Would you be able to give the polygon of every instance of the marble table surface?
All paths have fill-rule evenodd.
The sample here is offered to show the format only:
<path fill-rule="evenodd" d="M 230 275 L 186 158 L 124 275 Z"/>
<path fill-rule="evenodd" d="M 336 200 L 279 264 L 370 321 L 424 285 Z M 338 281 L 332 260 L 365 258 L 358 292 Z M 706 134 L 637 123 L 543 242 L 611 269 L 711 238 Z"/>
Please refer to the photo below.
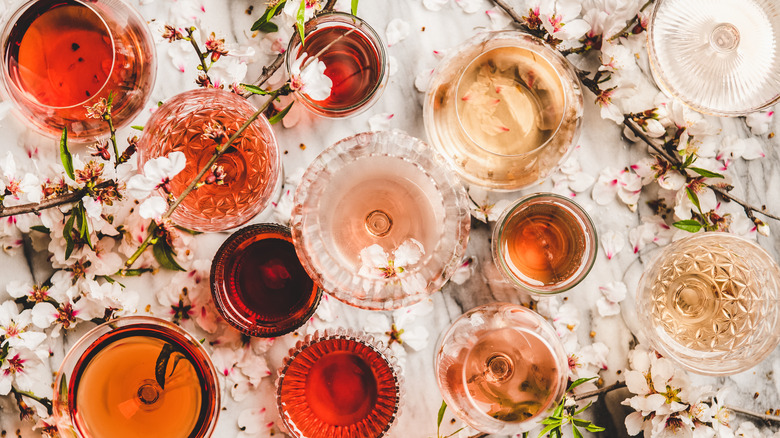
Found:
<path fill-rule="evenodd" d="M 489 0 L 477 1 L 361 0 L 359 14 L 385 37 L 395 29 L 408 27 L 408 36 L 389 47 L 391 72 L 385 92 L 371 109 L 353 118 L 333 120 L 302 113 L 293 127 L 274 127 L 283 156 L 285 172 L 291 181 L 325 148 L 340 139 L 373 128 L 398 128 L 425 140 L 422 118 L 423 96 L 418 78 L 437 65 L 438 53 L 454 47 L 476 33 L 497 26 L 486 11 L 495 8 Z M 492 301 L 529 302 L 531 298 L 501 280 L 490 258 L 491 225 L 473 219 L 467 255 L 474 261 L 460 284 L 451 282 L 431 297 L 414 322 L 415 348 L 401 346 L 407 395 L 393 437 L 430 437 L 436 435 L 436 414 L 441 402 L 432 367 L 437 336 L 464 311 Z M 623 249 L 609 260 L 601 246 L 593 270 L 583 282 L 562 296 L 577 317 L 576 340 L 582 347 L 598 341 L 607 346 L 606 369 L 599 373 L 606 384 L 619 380 L 635 339 L 621 315 L 602 317 L 597 309 L 601 286 L 620 280 L 630 286 L 655 245 L 651 244 L 634 254 L 627 236 L 650 212 L 642 203 L 636 212 L 617 200 L 599 206 L 588 189 L 576 195 L 576 200 L 589 212 L 601 236 L 609 235 L 623 242 Z M 263 12 L 263 0 L 132 0 L 157 35 L 166 21 L 184 26 L 189 18 L 202 30 L 227 37 L 228 43 L 256 49 L 244 81 L 251 82 L 272 57 L 265 51 L 269 44 L 249 31 L 252 22 Z M 736 160 L 731 167 L 736 193 L 750 202 L 780 213 L 780 199 L 773 190 L 780 184 L 780 137 L 753 134 L 743 118 L 711 120 L 723 136 L 757 139 L 767 157 L 750 161 Z M 583 130 L 573 157 L 586 174 L 596 178 L 605 167 L 620 169 L 646 156 L 646 149 L 624 139 L 621 126 L 602 118 L 593 96 L 586 91 Z M 697 381 L 717 387 L 732 385 L 735 389 L 729 403 L 761 412 L 780 407 L 780 354 L 776 350 L 768 359 L 748 372 L 722 379 L 696 377 Z M 273 399 L 274 377 L 268 377 L 247 397 L 237 402 L 230 393 L 230 380 L 223 381 L 223 407 L 214 437 L 239 437 L 239 417 L 248 407 L 259 413 L 255 420 L 269 426 L 263 434 L 241 436 L 265 436 L 281 427 Z M 157 82 L 149 106 L 195 86 L 195 57 L 159 41 Z M 380 333 L 393 315 L 359 310 L 329 299 L 317 315 L 329 324 Z M 0 253 L 0 300 L 5 300 L 5 285 L 12 280 L 44 280 L 51 269 L 44 258 L 33 256 L 31 265 L 21 252 Z M 30 145 L 55 150 L 55 141 L 39 137 L 10 114 L 1 120 L 0 152 L 9 150 L 21 156 Z M 618 403 L 628 395 L 617 390 L 590 409 L 593 420 L 607 428 L 599 437 L 624 437 L 623 419 L 628 412 Z M 125 285 L 140 292 L 142 303 L 153 303 L 151 309 L 162 313 L 153 293 L 171 283 L 174 274 L 162 271 L 157 274 L 128 280 Z M 0 397 L 0 428 L 11 436 L 37 436 L 28 423 L 19 422 L 12 397 Z M 289 347 L 313 327 L 303 327 L 298 332 L 277 339 L 265 355 L 269 369 L 276 370 Z M 92 324 L 86 323 L 51 342 L 50 369 L 56 369 L 66 350 Z M 210 260 L 227 233 L 196 236 L 193 259 Z M 780 240 L 780 224 L 770 222 L 771 237 L 758 236 L 759 243 L 777 259 Z M 519 192 L 496 195 L 496 199 L 514 199 L 531 192 L 553 190 L 553 179 Z M 459 423 L 447 412 L 443 429 L 454 432 Z M 658 92 L 647 78 L 639 87 L 645 94 Z M 264 219 L 280 220 L 273 212 L 265 212 Z M 150 112 L 146 110 L 135 124 L 143 124 Z M 196 332 L 201 330 L 189 321 L 184 326 Z M 780 128 L 776 116 L 769 132 Z M 129 128 L 121 131 L 120 139 L 132 133 Z M 439 11 L 429 9 L 430 3 L 439 3 Z M 8 10 L 13 2 L 0 2 Z M 464 6 L 476 5 L 473 13 Z M 507 21 L 498 25 L 511 28 Z"/>

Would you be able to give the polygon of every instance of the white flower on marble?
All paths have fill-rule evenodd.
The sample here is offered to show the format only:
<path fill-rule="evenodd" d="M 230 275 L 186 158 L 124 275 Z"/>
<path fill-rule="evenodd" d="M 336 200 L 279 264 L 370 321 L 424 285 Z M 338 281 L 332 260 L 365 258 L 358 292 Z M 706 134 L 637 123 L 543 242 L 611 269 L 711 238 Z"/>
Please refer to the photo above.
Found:
<path fill-rule="evenodd" d="M 426 286 L 426 282 L 421 275 L 410 268 L 420 260 L 425 252 L 422 244 L 417 240 L 410 238 L 401 243 L 393 252 L 391 257 L 379 244 L 374 244 L 360 251 L 361 266 L 357 275 L 375 279 L 398 280 L 405 293 L 413 294 L 422 291 Z"/>
<path fill-rule="evenodd" d="M 626 298 L 627 290 L 626 285 L 621 282 L 611 282 L 606 285 L 598 287 L 603 296 L 599 298 L 596 303 L 599 314 L 604 317 L 620 314 L 620 307 L 619 303 Z"/>
<path fill-rule="evenodd" d="M 427 68 L 420 71 L 416 76 L 414 82 L 415 87 L 418 91 L 422 93 L 426 92 L 430 84 L 431 79 L 434 71 L 434 69 Z"/>
<path fill-rule="evenodd" d="M 583 171 L 578 159 L 572 155 L 561 166 L 552 176 L 553 186 L 555 192 L 572 197 L 579 193 L 583 192 L 592 186 L 596 180 L 595 177 Z"/>
<path fill-rule="evenodd" d="M 685 189 L 679 190 L 676 195 L 674 211 L 675 217 L 681 220 L 691 219 L 693 212 L 707 213 L 717 208 L 718 202 L 715 193 L 710 187 L 711 182 L 707 182 L 708 179 L 696 179 L 693 181 L 689 182 Z M 700 205 L 696 206 L 690 196 L 688 190 L 695 194 L 699 204 Z"/>
<path fill-rule="evenodd" d="M 326 66 L 324 62 L 315 57 L 310 57 L 305 52 L 294 60 L 290 67 L 290 86 L 292 90 L 305 94 L 313 100 L 320 101 L 327 99 L 330 95 L 333 84 L 332 80 L 325 74 Z"/>
<path fill-rule="evenodd" d="M 51 386 L 52 375 L 45 363 L 42 356 L 48 357 L 48 351 L 36 351 L 23 347 L 10 349 L 5 357 L 0 364 L 0 395 L 8 395 L 12 387 L 22 391 L 27 391 L 41 396 L 45 396 L 51 393 Z"/>
<path fill-rule="evenodd" d="M 468 191 L 470 202 L 469 208 L 472 216 L 484 223 L 493 222 L 499 219 L 504 210 L 510 206 L 513 201 L 509 199 L 501 199 L 495 200 L 490 199 L 491 195 L 495 196 L 495 194 L 476 186 L 470 186 Z"/>
<path fill-rule="evenodd" d="M 186 167 L 186 158 L 183 152 L 175 151 L 165 156 L 157 157 L 146 162 L 143 169 L 143 174 L 136 175 L 129 179 L 127 183 L 127 192 L 134 198 L 139 200 L 144 199 L 150 195 L 153 191 L 160 189 L 166 190 L 166 187 L 170 185 L 172 179 Z"/>
<path fill-rule="evenodd" d="M 472 257 L 467 257 L 459 266 L 455 271 L 449 280 L 456 284 L 461 285 L 465 283 L 471 276 L 475 268 L 476 263 L 476 259 Z"/>
<path fill-rule="evenodd" d="M 748 421 L 744 421 L 746 422 L 742 422 L 734 433 L 733 436 L 740 438 L 766 438 L 766 435 L 754 424 Z M 776 433 L 773 437 L 778 435 Z"/>
<path fill-rule="evenodd" d="M 388 47 L 390 47 L 402 41 L 408 37 L 411 31 L 409 22 L 400 18 L 393 18 L 388 24 L 385 31 L 386 37 L 385 41 Z M 426 1 L 437 1 L 435 0 L 423 0 Z"/>
<path fill-rule="evenodd" d="M 600 241 L 604 250 L 605 255 L 609 261 L 616 255 L 622 251 L 625 245 L 626 238 L 623 234 L 610 230 L 601 235 Z"/>
<path fill-rule="evenodd" d="M 770 128 L 774 113 L 774 110 L 768 111 L 760 111 L 751 113 L 746 116 L 746 124 L 750 127 L 753 134 L 756 135 L 763 135 L 768 133 Z"/>
<path fill-rule="evenodd" d="M 368 119 L 369 129 L 372 131 L 381 131 L 390 129 L 390 122 L 393 118 L 395 114 L 389 113 L 378 113 Z"/>
<path fill-rule="evenodd" d="M 561 299 L 557 296 L 540 296 L 536 302 L 536 311 L 541 315 L 547 318 L 555 318 L 562 303 Z"/>
<path fill-rule="evenodd" d="M 756 137 L 750 137 L 742 139 L 738 139 L 731 137 L 726 137 L 723 142 L 723 147 L 717 152 L 716 159 L 720 160 L 737 159 L 752 160 L 765 157 L 765 154 L 761 143 Z"/>
<path fill-rule="evenodd" d="M 264 407 L 246 409 L 240 412 L 237 421 L 238 426 L 241 430 L 237 436 L 239 438 L 264 438 L 274 436 L 273 427 L 275 422 L 266 420 L 266 407 Z"/>
<path fill-rule="evenodd" d="M 662 217 L 658 216 L 654 216 L 648 217 L 642 217 L 642 224 L 629 231 L 628 239 L 633 251 L 635 254 L 644 249 L 647 244 L 654 243 L 659 246 L 665 245 L 672 241 L 675 231 L 668 225 Z"/>
<path fill-rule="evenodd" d="M 642 187 L 642 179 L 640 175 L 627 169 L 618 170 L 610 167 L 607 167 L 601 171 L 592 191 L 592 198 L 598 205 L 607 205 L 617 197 L 628 206 L 631 211 L 635 211 Z"/>
<path fill-rule="evenodd" d="M 289 28 L 295 25 L 297 21 L 297 15 L 303 2 L 304 4 L 304 21 L 307 21 L 313 17 L 315 13 L 321 11 L 324 5 L 321 0 L 288 0 L 285 4 L 281 14 L 280 14 L 284 21 L 285 25 Z"/>
<path fill-rule="evenodd" d="M 3 177 L 0 181 L 0 192 L 7 192 L 3 199 L 3 205 L 8 206 L 25 201 L 30 202 L 40 202 L 43 195 L 39 178 L 33 173 L 25 173 L 20 176 L 12 153 L 8 151 L 4 159 L 0 160 L 0 170 L 2 170 Z"/>
<path fill-rule="evenodd" d="M 0 304 L 0 338 L 4 339 L 0 345 L 0 347 L 7 345 L 11 348 L 25 348 L 33 350 L 41 344 L 46 339 L 46 335 L 42 332 L 33 330 L 32 318 L 30 309 L 26 309 L 20 312 L 17 304 L 9 300 Z"/>
<path fill-rule="evenodd" d="M 553 318 L 553 325 L 557 333 L 563 344 L 566 351 L 573 351 L 577 349 L 578 343 L 576 329 L 581 324 L 579 309 L 574 303 L 566 302 L 559 307 L 557 312 Z"/>

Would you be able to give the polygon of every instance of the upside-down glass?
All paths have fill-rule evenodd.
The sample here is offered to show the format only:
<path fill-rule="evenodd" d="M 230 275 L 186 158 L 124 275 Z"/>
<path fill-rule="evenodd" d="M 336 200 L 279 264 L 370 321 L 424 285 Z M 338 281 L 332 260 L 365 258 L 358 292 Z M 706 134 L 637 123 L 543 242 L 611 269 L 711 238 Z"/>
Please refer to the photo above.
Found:
<path fill-rule="evenodd" d="M 388 348 L 371 337 L 340 329 L 333 332 L 315 333 L 298 342 L 284 359 L 277 383 L 277 405 L 283 421 L 289 432 L 296 438 L 377 438 L 386 436 L 398 414 L 402 395 L 402 380 L 397 361 Z"/>
<path fill-rule="evenodd" d="M 204 438 L 212 435 L 220 410 L 220 389 L 216 372 L 201 343 L 178 326 L 158 318 L 143 316 L 129 316 L 116 319 L 98 326 L 86 334 L 73 345 L 62 363 L 56 376 L 53 403 L 55 420 L 61 435 L 71 437 L 143 438 L 153 436 L 164 436 L 168 438 Z"/>
<path fill-rule="evenodd" d="M 533 36 L 515 31 L 481 33 L 467 41 L 441 62 L 434 72 L 425 98 L 424 117 L 426 132 L 432 144 L 466 182 L 495 190 L 514 190 L 528 186 L 548 176 L 565 158 L 576 142 L 580 131 L 583 103 L 580 82 L 572 66 L 559 52 Z"/>
<path fill-rule="evenodd" d="M 483 432 L 494 434 L 518 434 L 534 428 L 563 397 L 568 379 L 568 360 L 562 344 L 554 329 L 544 318 L 523 306 L 506 303 L 491 303 L 468 311 L 457 319 L 441 338 L 435 362 L 437 382 L 445 402 L 468 425 Z"/>
<path fill-rule="evenodd" d="M 257 224 L 243 228 L 230 236 L 219 249 L 213 259 L 210 276 L 211 292 L 218 311 L 227 322 L 247 335 L 262 337 L 276 337 L 291 332 L 306 322 L 314 313 L 319 303 L 322 292 L 306 273 L 297 256 L 289 227 L 276 224 Z"/>
<path fill-rule="evenodd" d="M 780 269 L 769 254 L 754 242 L 731 234 L 713 232 L 696 234 L 677 241 L 662 249 L 654 258 L 643 274 L 637 289 L 636 306 L 641 338 L 662 354 L 676 361 L 687 370 L 705 375 L 729 375 L 744 371 L 759 363 L 773 351 L 780 341 Z"/>
<path fill-rule="evenodd" d="M 316 100 L 300 90 L 295 91 L 296 99 L 309 110 L 322 116 L 335 118 L 355 115 L 369 108 L 382 94 L 388 77 L 387 56 L 384 44 L 375 30 L 364 21 L 352 15 L 339 12 L 324 13 L 306 23 L 304 45 L 302 45 L 298 33 L 291 39 L 286 54 L 286 63 L 288 71 L 291 75 L 296 64 L 299 71 L 306 66 L 309 59 L 316 56 L 325 66 L 324 74 L 332 80 L 331 95 L 324 99 Z"/>
<path fill-rule="evenodd" d="M 311 277 L 324 291 L 353 306 L 370 309 L 394 309 L 418 302 L 441 287 L 457 268 L 465 251 L 470 224 L 467 195 L 459 182 L 436 152 L 419 140 L 399 131 L 381 131 L 360 134 L 341 140 L 321 153 L 307 169 L 295 194 L 291 223 L 294 244 L 303 265 Z"/>
<path fill-rule="evenodd" d="M 5 96 L 31 125 L 45 134 L 59 137 L 66 128 L 71 139 L 87 141 L 93 137 L 107 134 L 110 128 L 105 121 L 98 118 L 88 118 L 86 108 L 112 96 L 113 107 L 111 113 L 115 127 L 125 126 L 141 111 L 153 87 L 156 74 L 155 46 L 144 19 L 129 5 L 119 0 L 88 1 L 84 0 L 34 0 L 26 3 L 11 16 L 2 33 L 2 88 Z"/>
<path fill-rule="evenodd" d="M 578 204 L 566 197 L 551 193 L 539 193 L 523 197 L 506 209 L 496 223 L 491 244 L 494 263 L 505 278 L 516 286 L 537 294 L 551 294 L 563 292 L 575 286 L 586 277 L 595 262 L 598 246 L 596 229 L 589 216 Z"/>
<path fill-rule="evenodd" d="M 171 217 L 176 224 L 189 229 L 206 232 L 227 230 L 244 224 L 266 208 L 281 181 L 281 158 L 272 128 L 264 116 L 260 115 L 231 145 L 212 167 L 221 168 L 226 176 L 222 184 L 206 184 L 192 191 L 182 202 Z M 196 176 L 213 155 L 217 144 L 214 140 L 201 136 L 212 127 L 224 128 L 226 138 L 233 135 L 257 110 L 251 103 L 233 93 L 213 88 L 202 88 L 181 93 L 168 100 L 155 112 L 146 125 L 139 143 L 139 169 L 151 159 L 167 155 L 175 151 L 182 151 L 186 157 L 186 168 L 172 179 L 169 185 L 171 194 L 177 198 Z"/>
<path fill-rule="evenodd" d="M 737 116 L 767 108 L 780 100 L 780 56 L 777 36 L 780 32 L 780 7 L 775 0 L 657 0 L 649 21 L 647 47 L 653 75 L 659 87 L 668 95 L 679 99 L 696 111 L 721 116 Z"/>

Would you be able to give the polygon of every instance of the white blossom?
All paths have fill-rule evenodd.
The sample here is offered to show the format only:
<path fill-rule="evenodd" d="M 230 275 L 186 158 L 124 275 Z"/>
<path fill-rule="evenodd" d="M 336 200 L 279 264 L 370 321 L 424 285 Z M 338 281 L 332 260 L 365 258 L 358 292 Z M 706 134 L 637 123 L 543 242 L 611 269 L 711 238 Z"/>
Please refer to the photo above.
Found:
<path fill-rule="evenodd" d="M 388 24 L 386 28 L 386 43 L 388 47 L 392 46 L 407 38 L 411 32 L 409 22 L 400 18 L 393 18 Z M 437 1 L 435 0 L 426 0 L 429 1 Z"/>
<path fill-rule="evenodd" d="M 756 135 L 764 135 L 769 131 L 774 113 L 774 110 L 765 111 L 754 112 L 746 116 L 746 124 L 750 127 L 753 134 Z"/>
<path fill-rule="evenodd" d="M 326 66 L 324 62 L 315 57 L 310 57 L 305 52 L 294 60 L 290 67 L 290 85 L 293 90 L 296 90 L 306 95 L 313 100 L 320 101 L 327 99 L 330 95 L 333 84 L 332 80 L 325 74 Z"/>
<path fill-rule="evenodd" d="M 388 130 L 390 127 L 390 122 L 393 118 L 395 114 L 389 113 L 378 113 L 368 119 L 369 129 L 372 131 L 379 131 Z"/>
<path fill-rule="evenodd" d="M 42 351 L 38 353 L 27 348 L 22 347 L 9 350 L 7 355 L 0 365 L 0 395 L 7 395 L 10 391 L 12 386 L 21 391 L 28 391 L 43 396 L 51 393 L 51 386 L 52 374 L 42 359 L 41 355 L 48 355 L 48 351 Z"/>
<path fill-rule="evenodd" d="M 626 240 L 625 236 L 617 232 L 610 230 L 605 233 L 603 233 L 600 239 L 599 239 L 604 249 L 605 254 L 608 260 L 610 260 L 616 255 L 621 252 L 625 245 Z"/>
<path fill-rule="evenodd" d="M 597 301 L 597 308 L 600 315 L 605 317 L 620 314 L 620 307 L 619 303 L 625 299 L 627 293 L 627 289 L 625 284 L 621 282 L 612 282 L 598 288 L 603 295 Z"/>
<path fill-rule="evenodd" d="M 143 174 L 139 174 L 129 179 L 127 183 L 127 191 L 133 198 L 141 200 L 149 196 L 152 192 L 169 184 L 172 178 L 182 171 L 186 165 L 186 158 L 183 152 L 176 151 L 164 156 L 158 157 L 145 162 L 143 170 Z"/>
<path fill-rule="evenodd" d="M 31 310 L 27 309 L 20 312 L 16 303 L 9 300 L 0 304 L 0 337 L 4 338 L 0 346 L 7 345 L 11 348 L 25 348 L 33 350 L 41 344 L 46 339 L 46 335 L 41 332 L 32 330 L 32 321 Z"/>
<path fill-rule="evenodd" d="M 592 191 L 592 198 L 598 205 L 606 205 L 613 201 L 616 196 L 633 211 L 636 209 L 637 204 L 642 188 L 642 178 L 637 174 L 627 169 L 619 170 L 609 167 L 601 171 Z"/>
<path fill-rule="evenodd" d="M 513 201 L 505 198 L 491 201 L 490 196 L 495 194 L 477 186 L 471 186 L 468 191 L 470 199 L 470 211 L 472 216 L 484 223 L 497 221 L 502 213 L 511 205 Z"/>

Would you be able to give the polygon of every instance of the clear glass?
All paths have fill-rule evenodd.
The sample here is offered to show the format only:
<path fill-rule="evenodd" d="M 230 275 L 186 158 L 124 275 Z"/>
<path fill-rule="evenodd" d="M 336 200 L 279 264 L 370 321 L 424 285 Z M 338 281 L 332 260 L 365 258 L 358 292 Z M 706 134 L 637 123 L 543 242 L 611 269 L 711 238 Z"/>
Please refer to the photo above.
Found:
<path fill-rule="evenodd" d="M 657 0 L 648 25 L 648 52 L 654 78 L 663 92 L 679 99 L 696 111 L 721 116 L 738 116 L 769 107 L 780 100 L 780 55 L 776 35 L 780 34 L 780 7 L 775 0 Z"/>
<path fill-rule="evenodd" d="M 258 224 L 243 228 L 230 236 L 218 250 L 212 262 L 210 281 L 212 295 L 218 311 L 227 322 L 247 335 L 262 337 L 276 337 L 291 332 L 306 322 L 314 313 L 320 301 L 322 291 L 308 276 L 297 257 L 289 227 L 277 224 Z"/>
<path fill-rule="evenodd" d="M 340 329 L 332 332 L 315 333 L 296 343 L 282 363 L 277 384 L 277 403 L 280 415 L 290 434 L 297 438 L 376 438 L 387 436 L 399 412 L 402 395 L 402 379 L 396 359 L 389 349 L 369 336 Z"/>
<path fill-rule="evenodd" d="M 200 342 L 179 327 L 165 320 L 144 316 L 129 316 L 116 319 L 95 327 L 76 342 L 67 354 L 56 375 L 53 402 L 55 420 L 60 434 L 69 437 L 83 437 L 142 438 L 152 436 L 164 436 L 170 438 L 198 438 L 211 436 L 220 411 L 220 386 L 214 366 Z"/>
<path fill-rule="evenodd" d="M 315 56 L 325 64 L 325 73 L 332 81 L 331 95 L 323 100 L 315 100 L 299 90 L 294 93 L 297 100 L 309 110 L 321 116 L 335 118 L 355 115 L 369 108 L 383 93 L 388 76 L 387 56 L 384 44 L 375 30 L 364 21 L 352 15 L 339 12 L 332 12 L 319 15 L 306 23 L 304 43 L 302 46 L 298 32 L 294 35 L 289 44 L 286 54 L 286 63 L 289 74 L 294 62 L 302 56 L 311 57 Z M 303 66 L 308 62 L 304 59 Z"/>
<path fill-rule="evenodd" d="M 747 370 L 766 358 L 780 342 L 780 269 L 769 254 L 754 242 L 731 234 L 714 232 L 696 234 L 674 242 L 661 250 L 646 269 L 637 288 L 636 306 L 640 335 L 662 354 L 676 361 L 683 367 L 692 372 L 709 375 L 730 375 Z"/>
<path fill-rule="evenodd" d="M 563 292 L 575 286 L 585 278 L 594 264 L 598 247 L 597 231 L 589 216 L 578 204 L 566 197 L 551 193 L 539 193 L 522 197 L 506 209 L 498 220 L 493 232 L 492 245 L 493 260 L 504 277 L 516 286 L 537 294 L 551 294 Z"/>
<path fill-rule="evenodd" d="M 124 126 L 134 119 L 143 108 L 153 87 L 156 74 L 156 48 L 145 21 L 131 6 L 120 0 L 87 1 L 83 0 L 34 0 L 26 3 L 14 13 L 6 23 L 2 33 L 2 86 L 4 97 L 11 101 L 22 117 L 38 130 L 47 135 L 59 137 L 63 129 L 67 129 L 71 140 L 91 141 L 94 137 L 108 134 L 109 128 L 105 121 L 86 117 L 86 107 L 113 96 L 112 119 L 116 128 Z"/>
<path fill-rule="evenodd" d="M 568 359 L 560 340 L 552 326 L 541 316 L 523 306 L 506 303 L 490 303 L 471 310 L 460 316 L 444 334 L 440 340 L 435 365 L 437 381 L 444 400 L 457 416 L 473 428 L 489 434 L 517 434 L 533 429 L 563 397 L 568 379 Z"/>
<path fill-rule="evenodd" d="M 583 107 L 581 85 L 574 69 L 560 53 L 533 36 L 518 31 L 483 32 L 463 43 L 460 48 L 444 59 L 435 70 L 425 98 L 424 117 L 426 132 L 432 144 L 466 182 L 495 190 L 516 190 L 530 185 L 550 175 L 566 157 L 579 137 Z"/>
<path fill-rule="evenodd" d="M 176 224 L 189 229 L 206 232 L 223 231 L 243 225 L 267 207 L 281 181 L 281 158 L 273 131 L 266 118 L 262 114 L 232 143 L 231 148 L 217 160 L 216 165 L 222 167 L 226 175 L 223 184 L 204 185 L 192 191 L 173 213 L 172 219 Z M 185 169 L 173 178 L 170 184 L 171 193 L 176 197 L 180 195 L 212 156 L 217 145 L 214 141 L 201 136 L 206 126 L 216 124 L 225 129 L 227 136 L 233 135 L 257 110 L 251 103 L 233 93 L 213 88 L 201 88 L 178 94 L 167 101 L 157 109 L 146 125 L 139 143 L 139 169 L 149 160 L 178 151 L 184 152 L 187 160 Z"/>
<path fill-rule="evenodd" d="M 382 131 L 357 134 L 338 142 L 321 153 L 307 169 L 295 194 L 291 223 L 294 244 L 303 265 L 309 274 L 326 292 L 351 305 L 368 309 L 394 309 L 416 303 L 440 288 L 458 267 L 465 252 L 470 224 L 467 195 L 457 179 L 436 152 L 419 140 L 399 131 Z M 403 262 L 402 246 L 407 247 L 418 242 L 422 255 L 417 261 Z M 367 253 L 377 249 L 382 260 L 373 260 Z M 389 259 L 399 262 L 387 270 Z"/>

